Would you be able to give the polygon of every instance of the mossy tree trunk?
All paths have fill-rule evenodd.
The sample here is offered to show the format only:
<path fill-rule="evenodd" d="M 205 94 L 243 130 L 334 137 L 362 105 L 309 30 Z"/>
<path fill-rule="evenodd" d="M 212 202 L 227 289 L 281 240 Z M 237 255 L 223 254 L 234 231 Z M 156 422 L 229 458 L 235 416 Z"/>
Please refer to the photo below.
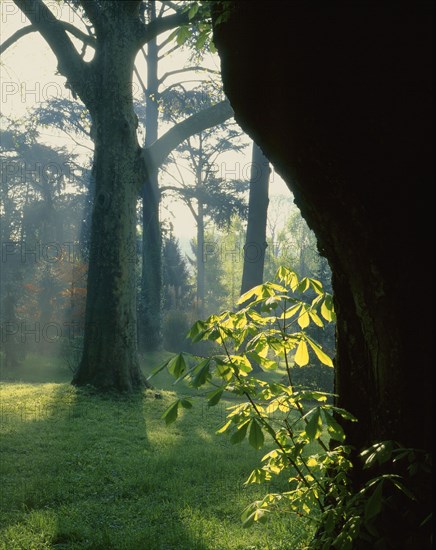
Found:
<path fill-rule="evenodd" d="M 116 21 L 96 52 L 94 78 L 94 86 L 101 91 L 90 109 L 92 119 L 95 148 L 94 162 L 95 192 L 92 220 L 86 310 L 86 326 L 83 355 L 74 383 L 79 385 L 91 384 L 100 388 L 114 388 L 129 391 L 144 384 L 138 362 L 136 338 L 136 288 L 135 279 L 136 257 L 136 204 L 139 185 L 140 167 L 140 149 L 136 138 L 137 118 L 133 110 L 131 79 L 136 51 L 126 40 L 126 30 L 121 21 Z"/>

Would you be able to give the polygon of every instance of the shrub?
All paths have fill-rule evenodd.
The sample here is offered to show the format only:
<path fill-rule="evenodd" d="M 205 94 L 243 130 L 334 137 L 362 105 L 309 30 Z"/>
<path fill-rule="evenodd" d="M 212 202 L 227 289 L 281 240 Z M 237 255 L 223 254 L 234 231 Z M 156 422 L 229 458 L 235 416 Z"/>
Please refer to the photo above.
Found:
<path fill-rule="evenodd" d="M 163 341 L 164 349 L 168 350 L 168 351 L 177 353 L 183 351 L 191 351 L 190 341 L 186 338 L 190 327 L 190 323 L 186 313 L 178 310 L 170 310 L 165 315 L 163 319 L 162 332 L 163 330 Z"/>
<path fill-rule="evenodd" d="M 75 336 L 73 337 L 66 337 L 62 338 L 61 345 L 61 356 L 66 365 L 71 372 L 75 374 L 78 368 L 83 348 L 83 336 Z"/>
<path fill-rule="evenodd" d="M 286 488 L 267 493 L 263 499 L 255 501 L 244 510 L 242 517 L 245 526 L 265 522 L 273 512 L 296 514 L 316 523 L 317 533 L 310 548 L 352 550 L 355 540 L 370 547 L 388 548 L 383 532 L 382 512 L 398 514 L 416 497 L 392 465 L 400 460 L 408 462 L 416 469 L 425 473 L 429 467 L 429 457 L 412 449 L 405 449 L 394 442 L 387 441 L 376 444 L 361 454 L 363 468 L 374 471 L 357 491 L 352 486 L 349 473 L 353 466 L 350 459 L 350 449 L 345 443 L 345 434 L 341 424 L 343 419 L 352 422 L 356 420 L 351 414 L 329 402 L 330 393 L 297 386 L 294 373 L 317 360 L 328 368 L 333 366 L 331 359 L 305 330 L 312 323 L 318 327 L 335 320 L 332 298 L 316 279 L 304 278 L 300 281 L 295 273 L 283 267 L 277 271 L 278 283 L 267 283 L 257 286 L 242 296 L 238 304 L 249 304 L 236 312 L 227 311 L 194 324 L 189 334 L 194 343 L 205 340 L 219 344 L 221 352 L 192 362 L 183 352 L 165 362 L 158 370 L 165 368 L 177 379 L 186 378 L 194 388 L 209 387 L 208 406 L 215 406 L 228 391 L 239 398 L 239 402 L 229 407 L 226 421 L 217 433 L 228 433 L 231 443 L 240 443 L 246 439 L 257 451 L 267 443 L 272 448 L 261 460 L 261 465 L 250 474 L 245 484 L 267 483 L 272 487 Z M 253 363 L 265 371 L 275 370 L 283 362 L 286 368 L 286 378 L 278 382 L 270 382 L 253 376 Z M 167 424 L 176 421 L 180 409 L 190 409 L 194 405 L 190 399 L 180 397 L 161 416 Z M 419 521 L 423 526 L 430 519 L 423 517 Z"/>

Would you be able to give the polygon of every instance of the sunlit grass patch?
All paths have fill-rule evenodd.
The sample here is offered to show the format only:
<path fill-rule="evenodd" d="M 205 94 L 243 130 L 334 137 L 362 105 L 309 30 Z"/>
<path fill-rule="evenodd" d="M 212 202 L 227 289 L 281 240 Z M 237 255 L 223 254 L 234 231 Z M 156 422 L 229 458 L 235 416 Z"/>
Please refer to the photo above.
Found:
<path fill-rule="evenodd" d="M 266 526 L 243 530 L 240 518 L 241 510 L 254 499 L 263 496 L 267 488 L 243 485 L 261 455 L 246 444 L 233 446 L 226 437 L 212 435 L 224 420 L 224 408 L 206 408 L 202 399 L 195 397 L 193 410 L 184 412 L 176 424 L 166 427 L 160 416 L 175 397 L 174 392 L 160 391 L 161 399 L 154 398 L 155 390 L 131 397 L 110 397 L 74 388 L 66 384 L 5 384 L 1 386 L 2 414 L 0 428 L 2 436 L 0 550 L 61 548 L 118 549 L 262 549 L 302 548 L 311 534 L 306 524 L 293 518 L 275 518 Z"/>

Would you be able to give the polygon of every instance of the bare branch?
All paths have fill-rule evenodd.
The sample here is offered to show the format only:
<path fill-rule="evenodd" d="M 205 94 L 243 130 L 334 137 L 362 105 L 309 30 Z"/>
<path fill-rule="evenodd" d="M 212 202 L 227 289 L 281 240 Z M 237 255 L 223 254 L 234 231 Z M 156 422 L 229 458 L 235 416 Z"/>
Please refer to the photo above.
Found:
<path fill-rule="evenodd" d="M 147 97 L 147 89 L 144 82 L 143 81 L 137 68 L 135 64 L 134 68 L 134 72 L 141 86 L 144 96 Z"/>
<path fill-rule="evenodd" d="M 167 8 L 166 3 L 162 1 L 161 6 L 157 17 L 159 18 L 162 17 Z"/>
<path fill-rule="evenodd" d="M 200 21 L 204 16 L 199 12 L 190 19 L 187 11 L 184 11 L 157 18 L 145 25 L 139 21 L 136 27 L 136 34 L 138 42 L 138 49 L 166 31 L 170 31 L 179 27 Z"/>
<path fill-rule="evenodd" d="M 177 13 L 155 19 L 148 24 L 145 25 L 139 22 L 136 28 L 137 30 L 138 49 L 154 38 L 163 33 L 194 21 L 195 18 L 189 19 L 187 11 L 182 13 Z"/>
<path fill-rule="evenodd" d="M 159 84 L 163 83 L 165 79 L 173 75 L 182 73 L 187 72 L 196 72 L 201 71 L 206 72 L 211 74 L 220 75 L 220 71 L 215 70 L 204 67 L 198 66 L 194 66 L 192 67 L 188 67 L 165 72 L 159 80 Z"/>
<path fill-rule="evenodd" d="M 181 46 L 176 43 L 175 45 L 166 52 L 158 57 L 159 61 L 160 60 L 170 55 L 175 51 L 181 47 Z M 174 39 L 170 40 L 168 38 L 165 42 L 158 46 L 159 51 L 161 47 L 162 47 L 173 40 Z"/>
<path fill-rule="evenodd" d="M 22 28 L 17 31 L 10 37 L 3 42 L 0 46 L 0 55 L 21 38 L 31 33 L 39 31 L 38 29 L 32 25 L 27 26 Z M 77 38 L 83 41 L 87 45 L 95 47 L 95 40 L 92 36 L 88 35 L 73 25 L 67 22 L 59 21 L 59 23 L 65 30 L 69 32 Z"/>
<path fill-rule="evenodd" d="M 180 187 L 186 188 L 187 186 L 183 175 L 180 169 L 179 163 L 175 160 L 174 156 L 174 152 L 172 152 L 171 155 L 173 166 L 175 166 L 178 173 L 181 181 L 178 181 L 178 183 L 182 186 Z M 185 167 L 185 170 L 186 169 L 193 174 L 194 174 L 192 170 L 188 167 Z"/>
<path fill-rule="evenodd" d="M 5 40 L 0 46 L 0 54 L 2 54 L 11 46 L 21 38 L 33 32 L 38 30 L 31 25 L 24 27 L 15 32 L 12 36 Z"/>
<path fill-rule="evenodd" d="M 57 19 L 41 0 L 14 0 L 14 2 L 30 21 L 35 29 L 39 32 L 48 44 L 58 60 L 58 71 L 65 76 L 69 82 L 74 83 L 75 91 L 79 93 L 86 89 L 87 75 L 87 66 L 80 56 L 67 34 L 63 24 Z"/>
<path fill-rule="evenodd" d="M 165 167 L 161 169 L 163 173 L 164 173 L 172 178 L 179 184 L 181 188 L 185 188 L 185 187 L 180 180 L 177 179 L 175 175 L 170 172 L 169 172 Z M 170 188 L 167 186 L 160 186 L 161 193 Z"/>
<path fill-rule="evenodd" d="M 187 147 L 189 151 L 190 157 L 190 159 L 194 168 L 193 174 L 196 175 L 198 171 L 199 167 L 199 163 L 201 162 L 201 157 L 197 163 L 196 155 L 195 153 L 190 138 L 193 136 L 191 136 L 186 140 L 187 144 Z"/>
<path fill-rule="evenodd" d="M 194 208 L 192 204 L 191 200 L 196 198 L 194 197 L 187 197 L 184 193 L 183 191 L 187 189 L 171 186 L 165 186 L 160 189 L 164 193 L 167 191 L 175 193 L 179 196 L 179 198 L 188 208 L 191 212 L 195 220 L 198 221 L 198 215 Z"/>
<path fill-rule="evenodd" d="M 65 130 L 62 130 L 77 146 L 85 148 L 93 153 L 94 152 L 94 148 L 92 147 L 90 147 L 80 142 L 69 132 Z"/>
<path fill-rule="evenodd" d="M 176 2 L 173 2 L 169 0 L 168 0 L 164 3 L 169 7 L 173 9 L 173 10 L 177 12 L 180 8 L 180 4 L 179 6 Z"/>
<path fill-rule="evenodd" d="M 147 148 L 143 150 L 143 157 L 147 167 L 159 168 L 171 151 L 191 136 L 206 129 L 222 123 L 234 114 L 229 102 L 225 100 L 213 106 L 203 110 L 191 116 L 174 126 L 155 142 Z"/>
<path fill-rule="evenodd" d="M 67 22 L 59 21 L 59 23 L 63 26 L 65 30 L 84 42 L 84 44 L 88 45 L 94 48 L 96 47 L 96 39 L 92 36 L 83 32 L 72 24 Z"/>

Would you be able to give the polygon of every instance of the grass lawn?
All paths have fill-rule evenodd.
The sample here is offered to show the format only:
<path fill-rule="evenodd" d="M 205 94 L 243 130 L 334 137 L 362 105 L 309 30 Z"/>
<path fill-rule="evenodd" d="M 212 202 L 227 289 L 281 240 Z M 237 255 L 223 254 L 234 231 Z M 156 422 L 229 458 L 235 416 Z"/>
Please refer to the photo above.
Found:
<path fill-rule="evenodd" d="M 224 405 L 208 409 L 201 397 L 196 397 L 193 411 L 185 411 L 179 421 L 167 428 L 159 417 L 175 396 L 174 392 L 189 393 L 189 388 L 172 385 L 173 379 L 163 372 L 153 382 L 163 398 L 156 399 L 154 390 L 129 398 L 101 396 L 69 386 L 71 373 L 57 362 L 29 357 L 14 377 L 3 375 L 6 380 L 0 385 L 1 483 L 0 550 L 79 549 L 161 550 L 228 549 L 304 549 L 312 532 L 303 520 L 292 517 L 276 517 L 265 525 L 243 529 L 239 514 L 248 503 L 264 495 L 265 487 L 254 486 L 244 487 L 244 482 L 264 452 L 252 449 L 247 443 L 232 446 L 225 436 L 217 436 L 213 433 L 224 421 Z M 154 354 L 144 358 L 144 370 L 147 374 L 166 354 Z"/>

